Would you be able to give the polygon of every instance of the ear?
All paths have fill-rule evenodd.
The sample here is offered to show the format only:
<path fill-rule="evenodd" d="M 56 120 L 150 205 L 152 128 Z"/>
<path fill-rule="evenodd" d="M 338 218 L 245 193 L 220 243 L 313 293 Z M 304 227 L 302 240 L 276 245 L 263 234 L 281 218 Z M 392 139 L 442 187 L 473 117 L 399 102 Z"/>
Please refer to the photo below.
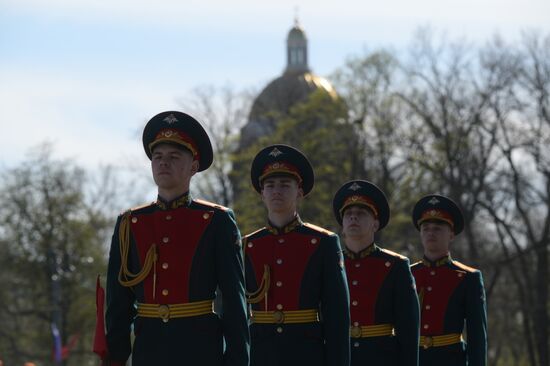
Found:
<path fill-rule="evenodd" d="M 454 240 L 455 236 L 454 232 L 451 230 L 450 235 L 450 242 L 452 242 Z"/>
<path fill-rule="evenodd" d="M 199 168 L 199 164 L 198 160 L 193 160 L 192 164 L 191 165 L 191 171 L 192 175 L 196 174 L 197 173 Z"/>
<path fill-rule="evenodd" d="M 303 198 L 304 194 L 303 189 L 300 187 L 299 186 L 297 193 L 297 198 L 299 199 Z"/>
<path fill-rule="evenodd" d="M 373 223 L 373 228 L 375 232 L 378 231 L 380 224 L 379 220 L 375 219 Z"/>

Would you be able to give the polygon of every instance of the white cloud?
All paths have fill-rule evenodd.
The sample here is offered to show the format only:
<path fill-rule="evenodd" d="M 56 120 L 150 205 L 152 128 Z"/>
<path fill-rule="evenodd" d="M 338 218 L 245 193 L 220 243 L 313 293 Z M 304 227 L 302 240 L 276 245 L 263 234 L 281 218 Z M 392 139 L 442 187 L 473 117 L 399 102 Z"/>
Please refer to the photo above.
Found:
<path fill-rule="evenodd" d="M 338 33 L 339 28 L 362 21 L 367 22 L 380 19 L 397 20 L 412 20 L 424 22 L 445 23 L 472 20 L 485 22 L 489 24 L 538 25 L 548 29 L 548 15 L 550 11 L 550 3 L 546 0 L 449 0 L 445 1 L 427 0 L 410 1 L 404 0 L 370 1 L 342 0 L 338 1 L 296 0 L 263 1 L 241 0 L 158 0 L 153 2 L 146 0 L 118 0 L 108 1 L 86 0 L 4 0 L 4 7 L 57 17 L 79 19 L 85 22 L 93 22 L 100 19 L 112 21 L 173 26 L 197 25 L 214 29 L 237 29 L 245 27 L 255 26 L 254 31 L 261 32 L 266 28 L 266 24 L 288 27 L 298 6 L 300 17 L 309 25 L 324 24 L 328 30 Z"/>
<path fill-rule="evenodd" d="M 10 166 L 10 161 L 19 161 L 28 149 L 45 141 L 54 142 L 55 149 L 61 156 L 73 158 L 88 166 L 100 163 L 111 163 L 116 164 L 130 156 L 144 157 L 140 140 L 142 127 L 148 118 L 162 110 L 176 108 L 177 91 L 161 89 L 150 84 L 146 86 L 141 82 L 102 79 L 80 79 L 57 74 L 44 74 L 14 70 L 3 70 L 0 74 L 0 121 L 1 129 L 0 140 L 2 164 Z"/>

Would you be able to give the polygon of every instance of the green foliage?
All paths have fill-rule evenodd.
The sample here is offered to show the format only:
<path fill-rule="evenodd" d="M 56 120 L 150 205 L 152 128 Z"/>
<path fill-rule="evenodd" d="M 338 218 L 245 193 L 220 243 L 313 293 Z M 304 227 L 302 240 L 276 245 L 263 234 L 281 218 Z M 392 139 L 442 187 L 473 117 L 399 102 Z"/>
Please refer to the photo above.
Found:
<path fill-rule="evenodd" d="M 83 190 L 86 182 L 86 176 L 83 171 L 69 162 L 52 160 L 49 149 L 44 148 L 26 162 L 4 174 L 0 195 L 3 204 L 0 210 L 0 239 L 2 243 L 0 257 L 0 306 L 2 310 L 0 314 L 0 352 L 6 364 L 22 364 L 25 360 L 48 365 L 51 361 L 53 346 L 51 324 L 55 319 L 65 345 L 72 336 L 79 339 L 71 353 L 68 364 L 81 365 L 93 357 L 89 352 L 95 320 L 95 276 L 105 268 L 104 249 L 105 237 L 99 234 L 98 223 L 106 221 L 97 214 L 92 218 L 90 207 L 85 203 Z"/>
<path fill-rule="evenodd" d="M 235 156 L 234 164 L 235 168 L 232 173 L 232 181 L 238 182 L 234 207 L 239 225 L 243 233 L 249 233 L 265 225 L 266 213 L 260 198 L 250 183 L 250 165 L 257 152 L 267 145 L 280 143 L 291 145 L 301 150 L 310 160 L 315 172 L 315 186 L 311 193 L 301 202 L 299 210 L 303 220 L 337 231 L 337 226 L 332 213 L 332 201 L 333 195 L 340 185 L 354 177 L 358 168 L 351 163 L 350 156 L 361 156 L 354 127 L 347 122 L 345 104 L 340 100 L 336 101 L 324 93 L 315 92 L 306 101 L 293 107 L 288 116 L 282 119 L 277 126 L 277 130 L 270 136 L 261 139 Z"/>

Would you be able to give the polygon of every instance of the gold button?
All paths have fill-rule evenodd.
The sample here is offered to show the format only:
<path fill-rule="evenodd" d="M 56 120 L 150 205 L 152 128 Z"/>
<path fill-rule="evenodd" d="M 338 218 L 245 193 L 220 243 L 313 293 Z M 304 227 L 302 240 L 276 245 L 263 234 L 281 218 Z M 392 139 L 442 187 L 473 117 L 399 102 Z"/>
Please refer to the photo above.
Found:
<path fill-rule="evenodd" d="M 273 320 L 276 324 L 280 324 L 284 322 L 285 316 L 283 312 L 281 311 L 275 311 L 273 314 Z"/>
<path fill-rule="evenodd" d="M 352 283 L 352 285 L 357 285 L 358 283 L 358 281 L 357 280 L 353 280 Z"/>
<path fill-rule="evenodd" d="M 167 215 L 166 218 L 166 220 L 171 220 L 172 218 L 172 216 L 171 215 Z"/>
<path fill-rule="evenodd" d="M 279 243 L 283 243 L 286 241 L 282 238 L 281 238 L 279 239 L 278 240 Z"/>
<path fill-rule="evenodd" d="M 392 266 L 391 265 L 391 264 L 388 260 L 386 263 L 385 261 L 385 266 L 388 267 Z"/>
<path fill-rule="evenodd" d="M 203 219 L 207 219 L 211 216 L 207 213 L 204 213 L 203 215 Z"/>
<path fill-rule="evenodd" d="M 283 260 L 281 259 L 277 259 L 276 262 L 278 264 L 282 264 Z"/>
<path fill-rule="evenodd" d="M 282 310 L 283 309 L 283 305 L 281 304 L 277 304 L 276 307 L 278 310 Z"/>
<path fill-rule="evenodd" d="M 136 223 L 138 221 L 137 217 L 132 217 L 131 221 L 133 222 L 131 223 Z"/>
<path fill-rule="evenodd" d="M 361 327 L 357 326 L 352 326 L 350 330 L 350 336 L 354 338 L 358 338 L 361 337 L 362 333 Z"/>
<path fill-rule="evenodd" d="M 276 331 L 279 333 L 282 333 L 283 332 L 283 328 L 281 327 L 277 327 Z"/>
<path fill-rule="evenodd" d="M 168 306 L 166 305 L 160 305 L 158 308 L 158 314 L 161 318 L 163 322 L 167 323 L 170 317 L 170 310 Z"/>
<path fill-rule="evenodd" d="M 169 292 L 167 289 L 163 289 L 162 291 L 162 295 L 165 296 L 167 296 Z"/>
<path fill-rule="evenodd" d="M 247 246 L 250 248 L 254 247 L 253 246 L 253 243 L 251 242 L 249 242 Z"/>
<path fill-rule="evenodd" d="M 354 347 L 359 347 L 360 346 L 359 342 L 354 342 Z"/>
<path fill-rule="evenodd" d="M 428 329 L 429 327 L 428 323 L 427 325 L 426 323 L 423 327 L 424 329 Z"/>
<path fill-rule="evenodd" d="M 311 239 L 311 243 L 314 244 L 318 243 L 317 242 L 317 239 L 313 238 L 315 239 Z"/>
<path fill-rule="evenodd" d="M 435 271 L 433 269 L 430 273 L 430 275 L 435 275 Z"/>
<path fill-rule="evenodd" d="M 429 336 L 427 336 L 423 339 L 425 339 L 423 347 L 425 349 L 427 349 L 433 346 L 433 337 Z"/>
<path fill-rule="evenodd" d="M 169 238 L 167 237 L 163 237 L 162 241 L 164 242 L 162 243 L 168 243 L 169 242 Z"/>
<path fill-rule="evenodd" d="M 359 326 L 359 322 L 354 322 L 353 325 L 355 326 Z"/>
<path fill-rule="evenodd" d="M 430 286 L 428 286 L 427 289 L 427 291 L 432 291 L 432 287 Z"/>
<path fill-rule="evenodd" d="M 276 284 L 277 287 L 282 287 L 282 282 L 281 281 L 277 281 Z"/>
<path fill-rule="evenodd" d="M 463 275 L 464 274 L 459 272 L 458 275 L 458 277 L 462 277 Z"/>
<path fill-rule="evenodd" d="M 358 268 L 360 267 L 360 263 L 355 263 L 355 267 Z"/>
<path fill-rule="evenodd" d="M 359 305 L 358 304 L 358 301 L 354 300 L 353 302 L 352 300 L 352 305 L 355 306 Z"/>
<path fill-rule="evenodd" d="M 431 308 L 431 306 L 430 305 L 426 305 L 425 308 L 426 310 L 430 310 Z"/>
<path fill-rule="evenodd" d="M 162 268 L 165 269 L 167 269 L 169 265 L 168 266 L 168 262 L 167 264 L 166 262 L 162 264 Z"/>

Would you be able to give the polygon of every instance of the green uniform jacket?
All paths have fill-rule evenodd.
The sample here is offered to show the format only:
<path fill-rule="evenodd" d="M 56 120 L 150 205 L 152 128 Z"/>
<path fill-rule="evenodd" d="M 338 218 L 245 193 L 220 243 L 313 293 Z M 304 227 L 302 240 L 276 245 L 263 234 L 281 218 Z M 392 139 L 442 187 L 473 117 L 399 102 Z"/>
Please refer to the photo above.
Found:
<path fill-rule="evenodd" d="M 292 324 L 282 323 L 267 324 L 251 323 L 251 366 L 301 366 L 306 365 L 349 366 L 349 297 L 343 259 L 338 236 L 321 228 L 303 222 L 297 218 L 284 228 L 280 229 L 269 226 L 247 236 L 244 239 L 247 289 L 250 293 L 257 291 L 262 282 L 265 266 L 270 267 L 269 290 L 263 300 L 251 305 L 254 311 L 286 311 L 317 310 L 320 315 L 320 321 Z"/>
<path fill-rule="evenodd" d="M 354 253 L 344 248 L 346 260 L 346 269 L 350 293 L 352 337 L 351 342 L 351 366 L 369 365 L 390 366 L 418 366 L 419 318 L 419 308 L 414 279 L 410 271 L 408 258 L 381 248 L 374 243 L 359 253 Z M 394 335 L 367 337 L 361 337 L 353 331 L 361 327 L 371 327 L 391 324 L 394 330 Z"/>
<path fill-rule="evenodd" d="M 421 306 L 421 312 L 420 335 L 426 337 L 431 337 L 452 334 L 462 334 L 465 323 L 467 337 L 466 341 L 443 346 L 421 347 L 419 356 L 420 366 L 445 365 L 454 365 L 485 366 L 487 355 L 487 322 L 485 293 L 481 271 L 464 265 L 447 256 L 434 262 L 425 259 L 412 265 L 411 270 L 415 278 Z"/>
<path fill-rule="evenodd" d="M 249 361 L 249 334 L 247 321 L 242 251 L 240 245 L 240 234 L 231 210 L 205 201 L 192 200 L 186 195 L 169 203 L 159 200 L 155 203 L 131 210 L 125 222 L 130 226 L 128 262 L 128 270 L 137 275 L 144 265 L 147 252 L 155 243 L 158 256 L 158 260 L 143 281 L 131 287 L 122 286 L 119 280 L 121 261 L 119 230 L 122 223 L 122 216 L 118 219 L 112 240 L 108 267 L 106 324 L 109 357 L 112 364 L 123 364 L 132 352 L 132 366 L 170 365 L 247 366 Z M 213 313 L 189 317 L 163 319 L 136 316 L 136 303 L 161 304 L 178 304 L 214 300 L 217 287 L 221 293 L 223 306 L 220 314 Z M 136 336 L 132 348 L 130 334 L 132 328 Z"/>

